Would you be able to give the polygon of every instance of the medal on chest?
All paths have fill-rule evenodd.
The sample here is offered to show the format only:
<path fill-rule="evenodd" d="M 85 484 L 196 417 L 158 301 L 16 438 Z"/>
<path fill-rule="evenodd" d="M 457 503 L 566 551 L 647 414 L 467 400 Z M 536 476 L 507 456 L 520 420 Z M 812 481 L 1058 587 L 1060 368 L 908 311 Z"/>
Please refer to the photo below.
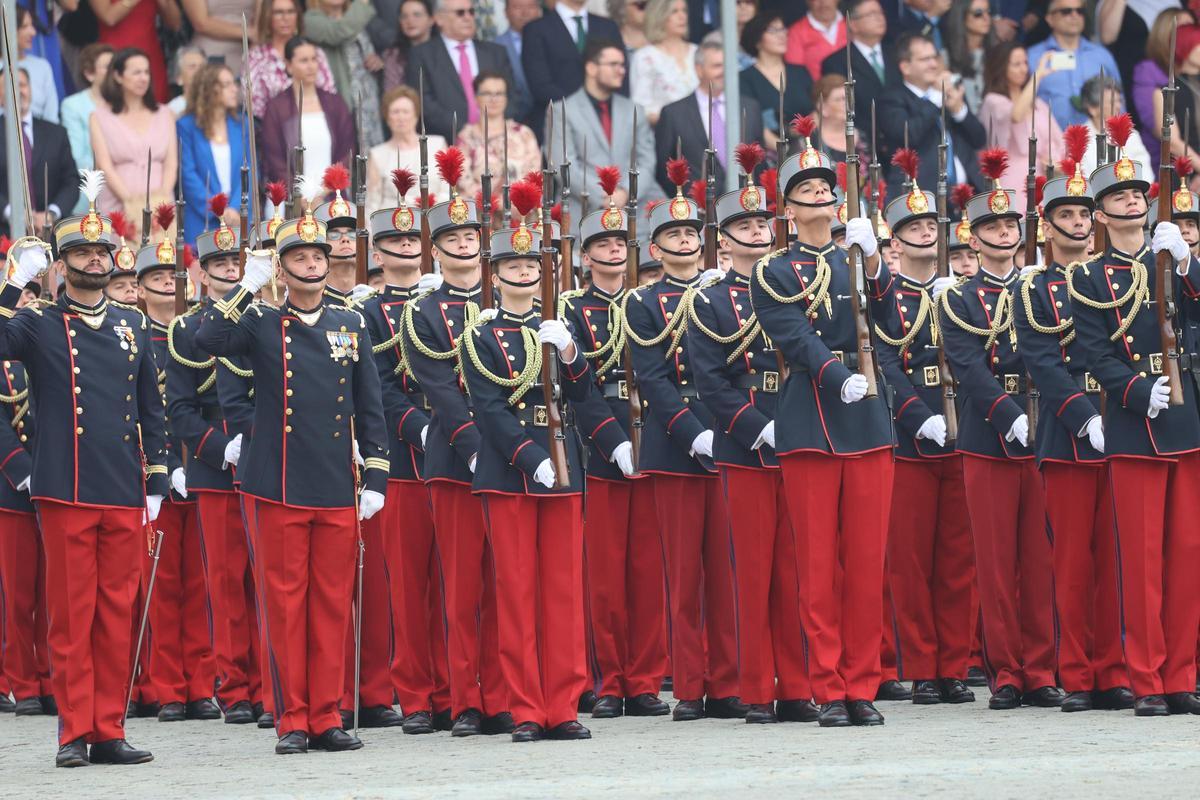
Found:
<path fill-rule="evenodd" d="M 129 326 L 119 325 L 114 325 L 112 327 L 122 349 L 131 351 L 133 353 L 137 352 L 136 340 L 133 328 Z"/>
<path fill-rule="evenodd" d="M 359 361 L 357 333 L 342 331 L 327 331 L 326 335 L 330 346 L 330 358 L 336 361 L 348 358 L 354 361 Z"/>

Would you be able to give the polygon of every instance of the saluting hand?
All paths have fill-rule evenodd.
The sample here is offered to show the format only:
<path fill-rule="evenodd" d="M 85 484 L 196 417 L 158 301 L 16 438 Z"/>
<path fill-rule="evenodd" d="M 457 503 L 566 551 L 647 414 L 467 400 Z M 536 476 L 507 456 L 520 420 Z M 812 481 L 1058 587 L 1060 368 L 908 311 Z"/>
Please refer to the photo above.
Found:
<path fill-rule="evenodd" d="M 46 252 L 41 246 L 26 246 L 21 249 L 17 255 L 17 265 L 9 282 L 15 286 L 23 288 L 48 268 L 49 260 Z"/>
<path fill-rule="evenodd" d="M 247 250 L 247 255 L 243 277 L 240 284 L 252 293 L 258 291 L 269 282 L 274 272 L 275 266 L 273 255 L 268 251 L 255 251 Z"/>

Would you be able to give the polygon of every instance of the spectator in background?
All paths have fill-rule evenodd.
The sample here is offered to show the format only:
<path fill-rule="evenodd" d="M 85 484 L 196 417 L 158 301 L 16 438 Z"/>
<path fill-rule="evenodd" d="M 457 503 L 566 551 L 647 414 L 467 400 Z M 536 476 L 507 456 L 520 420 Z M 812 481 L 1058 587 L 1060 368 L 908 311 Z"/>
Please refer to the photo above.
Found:
<path fill-rule="evenodd" d="M 1200 24 L 1179 25 L 1174 55 L 1178 90 L 1175 96 L 1175 123 L 1173 127 L 1170 148 L 1172 156 L 1186 155 L 1191 158 L 1194 167 L 1200 172 L 1200 119 L 1197 115 L 1200 111 Z M 1155 122 L 1147 130 L 1157 131 L 1161 128 L 1162 106 L 1161 87 L 1154 91 L 1152 117 Z M 1190 117 L 1190 125 L 1183 122 Z"/>
<path fill-rule="evenodd" d="M 847 154 L 845 126 L 847 115 L 844 77 L 839 74 L 829 74 L 821 78 L 812 88 L 812 99 L 819 113 L 818 141 L 835 163 L 844 162 Z M 858 139 L 860 155 L 869 151 L 869 113 L 868 111 L 868 133 Z"/>
<path fill-rule="evenodd" d="M 22 4 L 27 6 L 32 13 L 36 33 L 28 51 L 21 51 L 27 55 L 33 55 L 43 59 L 49 64 L 53 73 L 57 97 L 64 98 L 75 88 L 71 76 L 63 70 L 63 55 L 56 23 L 61 13 L 55 13 L 60 3 L 56 0 L 26 0 Z M 69 3 L 61 3 L 66 8 Z"/>
<path fill-rule="evenodd" d="M 242 192 L 241 167 L 246 139 L 245 121 L 240 111 L 240 94 L 234 71 L 222 64 L 208 64 L 197 74 L 189 87 L 186 114 L 176 124 L 180 147 L 182 191 L 186 204 L 183 224 L 187 241 L 193 244 L 200 233 L 217 225 L 217 221 L 208 210 L 208 198 L 221 191 L 230 199 L 223 220 L 234 230 L 238 230 L 240 219 L 238 208 Z"/>
<path fill-rule="evenodd" d="M 724 53 L 719 31 L 705 37 L 696 52 L 694 68 L 698 81 L 698 88 L 691 94 L 664 107 L 655 129 L 657 162 L 655 176 L 665 193 L 674 193 L 674 187 L 667 178 L 666 163 L 674 154 L 677 146 L 694 169 L 700 170 L 710 141 L 716 154 L 714 172 L 719 194 L 724 190 L 726 172 L 731 166 L 729 159 L 737 141 L 729 142 L 724 128 L 729 114 L 735 114 L 735 120 L 745 119 L 744 141 L 762 141 L 762 116 L 759 105 L 754 99 L 742 97 L 740 110 L 727 108 L 724 90 Z M 712 131 L 709 130 L 709 87 L 713 91 L 711 109 Z"/>
<path fill-rule="evenodd" d="M 285 59 L 292 82 L 288 89 L 278 94 L 267 103 L 262 124 L 261 144 L 264 174 L 267 181 L 281 181 L 291 186 L 288 158 L 292 148 L 298 144 L 301 128 L 305 147 L 304 173 L 318 177 L 333 163 L 348 164 L 356 145 L 354 124 L 347 104 L 336 94 L 317 87 L 320 48 L 305 38 L 296 36 L 285 45 Z"/>
<path fill-rule="evenodd" d="M 100 90 L 113 56 L 113 49 L 107 44 L 95 43 L 82 48 L 78 60 L 80 73 L 78 82 L 84 89 L 64 99 L 61 105 L 61 123 L 67 132 L 75 165 L 78 169 L 94 169 L 89 121 L 93 110 L 102 100 Z M 83 213 L 87 206 L 86 198 L 80 198 L 73 213 Z M 65 210 L 69 215 L 73 210 Z"/>
<path fill-rule="evenodd" d="M 420 175 L 420 160 L 418 128 L 421 106 L 417 91 L 407 86 L 399 86 L 387 91 L 384 95 L 382 109 L 385 122 L 390 131 L 390 139 L 369 150 L 367 177 L 367 204 L 368 214 L 395 204 L 395 192 L 391 182 L 391 171 L 400 168 L 408 169 L 414 175 Z M 441 135 L 428 135 L 427 147 L 430 161 L 428 174 L 431 203 L 441 202 L 449 199 L 449 188 L 442 179 L 433 161 L 433 155 L 448 145 Z M 407 201 L 414 202 L 420 196 L 415 192 Z"/>
<path fill-rule="evenodd" d="M 739 73 L 739 83 L 742 96 L 756 101 L 761 113 L 764 146 L 770 151 L 774 149 L 782 127 L 797 114 L 807 114 L 813 109 L 812 94 L 813 79 L 803 66 L 785 63 L 784 56 L 787 46 L 787 29 L 780 15 L 764 13 L 751 20 L 742 32 L 741 49 L 755 56 L 754 64 Z M 779 107 L 781 79 L 784 83 L 783 116 L 781 121 Z"/>
<path fill-rule="evenodd" d="M 746 25 L 758 15 L 759 9 L 758 0 L 737 0 L 736 6 L 737 40 L 739 44 L 738 55 L 738 71 L 744 70 L 754 63 L 754 57 L 741 46 L 742 38 Z"/>
<path fill-rule="evenodd" d="M 1163 10 L 1188 4 L 1179 0 L 1098 0 L 1094 6 L 1096 28 L 1095 39 L 1112 53 L 1120 71 L 1120 84 L 1125 87 L 1132 87 L 1134 67 L 1146 56 L 1149 35 L 1155 21 Z"/>
<path fill-rule="evenodd" d="M 895 30 L 897 34 L 908 32 L 918 33 L 930 39 L 938 51 L 944 51 L 946 46 L 941 27 L 942 18 L 950 9 L 952 0 L 900 0 L 899 13 Z"/>
<path fill-rule="evenodd" d="M 838 9 L 837 0 L 809 0 L 807 14 L 792 24 L 789 30 L 785 59 L 789 63 L 805 66 L 814 82 L 822 76 L 822 62 L 835 51 L 844 50 L 847 38 L 847 28 L 843 14 Z"/>
<path fill-rule="evenodd" d="M 178 0 L 194 32 L 191 44 L 213 59 L 222 59 L 236 77 L 242 71 L 242 16 L 247 20 L 248 35 L 252 32 L 252 27 L 255 20 L 255 0 Z"/>
<path fill-rule="evenodd" d="M 1053 114 L 1060 127 L 1086 122 L 1086 115 L 1074 107 L 1072 99 L 1080 94 L 1084 82 L 1104 70 L 1107 75 L 1114 76 L 1118 74 L 1117 65 L 1111 54 L 1102 46 L 1082 37 L 1087 20 L 1085 0 L 1049 0 L 1046 20 L 1052 32 L 1050 38 L 1028 49 L 1029 63 L 1040 64 L 1044 52 L 1073 53 L 1075 64 L 1074 69 L 1063 69 L 1046 76 L 1045 82 L 1039 81 L 1038 94 L 1049 103 Z"/>
<path fill-rule="evenodd" d="M 509 26 L 507 30 L 497 38 L 496 42 L 505 47 L 513 77 L 513 83 L 509 93 L 509 105 L 508 114 L 511 118 L 520 122 L 526 122 L 533 110 L 533 101 L 522 63 L 522 33 L 527 25 L 541 16 L 542 11 L 538 0 L 505 0 L 505 12 Z"/>
<path fill-rule="evenodd" d="M 621 39 L 624 43 L 629 55 L 647 44 L 644 29 L 645 11 L 649 0 L 608 0 L 607 9 L 610 17 L 619 26 Z"/>
<path fill-rule="evenodd" d="M 382 51 L 382 58 L 384 62 L 383 81 L 383 88 L 385 92 L 405 83 L 406 70 L 411 49 L 428 41 L 434 29 L 434 24 L 431 0 L 402 0 L 398 10 L 399 28 L 394 43 Z M 369 32 L 387 27 L 381 25 L 368 27 Z"/>
<path fill-rule="evenodd" d="M 384 63 L 375 50 L 365 29 L 374 19 L 375 12 L 370 0 L 320 0 L 305 13 L 305 26 L 308 38 L 322 47 L 332 70 L 337 91 L 353 114 L 356 129 L 370 147 L 384 140 L 379 115 L 379 83 L 375 75 L 383 73 Z"/>
<path fill-rule="evenodd" d="M 439 0 L 435 17 L 439 30 L 429 41 L 412 49 L 406 79 L 409 86 L 417 88 L 420 73 L 423 69 L 425 95 L 422 99 L 427 130 L 451 141 L 463 125 L 479 120 L 479 107 L 473 86 L 475 78 L 480 72 L 498 72 L 511 82 L 511 73 L 505 48 L 497 43 L 476 40 L 476 22 L 471 0 Z"/>
<path fill-rule="evenodd" d="M 118 52 L 127 48 L 135 48 L 141 50 L 150 63 L 151 84 L 155 93 L 154 98 L 157 104 L 166 103 L 169 98 L 169 86 L 165 59 L 157 31 L 159 22 L 168 31 L 177 32 L 181 29 L 183 20 L 182 13 L 176 0 L 78 0 L 89 4 L 98 20 L 98 41 L 109 44 Z"/>
<path fill-rule="evenodd" d="M 1062 128 L 1051 118 L 1050 109 L 1044 100 L 1035 97 L 1025 48 L 1015 41 L 998 44 L 990 51 L 984 66 L 985 94 L 979 114 L 988 130 L 992 146 L 1004 147 L 1010 155 L 1008 169 L 1001 182 L 1004 187 L 1015 189 L 1018 207 L 1024 209 L 1026 200 L 1025 193 L 1031 131 L 1037 132 L 1036 175 L 1045 175 L 1047 165 L 1055 165 L 1063 155 Z M 1051 73 L 1049 53 L 1045 53 L 1034 71 L 1038 84 Z"/>
<path fill-rule="evenodd" d="M 984 58 L 1000 41 L 993 29 L 993 15 L 989 6 L 990 0 L 954 0 L 942 23 L 947 41 L 947 64 L 951 72 L 962 77 L 968 106 L 977 114 L 981 106 L 984 92 Z"/>
<path fill-rule="evenodd" d="M 17 28 L 16 35 L 18 52 L 22 54 L 18 65 L 26 70 L 32 95 L 32 113 L 34 117 L 57 123 L 59 119 L 59 100 L 52 68 L 47 60 L 31 53 L 37 31 L 35 27 L 32 14 L 27 7 L 17 6 L 16 11 Z"/>
<path fill-rule="evenodd" d="M 1125 111 L 1120 85 L 1114 77 L 1096 75 L 1084 84 L 1080 98 L 1080 104 L 1087 116 L 1087 124 L 1093 137 L 1105 130 L 1104 124 L 1107 118 Z M 1142 136 L 1136 128 L 1132 132 L 1122 153 L 1136 163 L 1141 164 L 1143 176 L 1150 182 L 1157 173 L 1158 164 L 1151 161 Z M 1090 177 L 1090 173 L 1097 168 L 1096 147 L 1089 147 L 1082 161 L 1084 174 Z M 1195 152 L 1189 148 L 1190 153 L 1195 161 Z M 1180 154 L 1184 145 L 1180 142 Z M 1153 137 L 1154 133 L 1148 132 L 1148 136 Z"/>
<path fill-rule="evenodd" d="M 685 0 L 649 0 L 645 17 L 645 33 L 649 43 L 631 56 L 631 99 L 644 110 L 650 123 L 655 125 L 663 106 L 690 94 L 697 88 L 698 82 L 694 66 L 696 45 L 688 41 L 688 14 Z"/>
<path fill-rule="evenodd" d="M 508 135 L 508 175 L 514 182 L 532 170 L 541 170 L 542 160 L 537 139 L 530 128 L 512 119 L 506 119 L 505 109 L 509 101 L 509 91 L 506 78 L 498 73 L 481 72 L 475 79 L 475 88 L 482 114 L 487 116 L 488 138 L 486 143 L 492 174 L 500 176 L 494 184 L 496 192 L 503 178 L 505 127 Z M 463 126 L 455 143 L 465 154 L 464 178 L 458 188 L 466 196 L 473 197 L 480 188 L 480 177 L 483 173 L 485 144 L 482 121 Z"/>
<path fill-rule="evenodd" d="M 287 43 L 297 36 L 304 36 L 303 21 L 299 11 L 298 0 L 261 0 L 255 28 L 257 44 L 251 47 L 245 67 L 244 81 L 251 94 L 251 107 L 253 115 L 260 120 L 264 115 L 268 101 L 292 84 L 286 61 L 285 50 Z M 318 48 L 316 87 L 327 92 L 335 92 L 335 83 L 323 49 Z"/>
<path fill-rule="evenodd" d="M 90 122 L 90 134 L 95 156 L 95 166 L 105 173 L 106 181 L 97 203 L 97 210 L 104 214 L 141 209 L 146 202 L 147 182 L 150 190 L 149 204 L 152 209 L 159 203 L 173 201 L 176 180 L 178 155 L 174 116 L 167 107 L 158 103 L 151 71 L 151 61 L 144 52 L 135 48 L 127 48 L 116 52 L 101 88 L 102 103 L 94 109 Z M 129 213 L 131 221 L 138 215 Z"/>
<path fill-rule="evenodd" d="M 548 13 L 528 24 L 523 33 L 522 64 L 534 102 L 531 125 L 540 138 L 547 104 L 571 95 L 584 84 L 584 54 L 590 41 L 622 43 L 620 30 L 611 19 L 588 12 L 585 0 L 557 0 L 553 13 Z M 628 75 L 624 75 L 621 91 L 628 92 Z"/>
<path fill-rule="evenodd" d="M 167 105 L 177 119 L 185 114 L 187 103 L 187 92 L 194 77 L 207 63 L 206 53 L 198 47 L 193 45 L 188 45 L 177 51 L 170 70 L 173 85 L 179 87 L 180 91 Z"/>
<path fill-rule="evenodd" d="M 876 102 L 888 90 L 901 86 L 901 77 L 892 48 L 884 45 L 888 28 L 886 16 L 878 0 L 846 0 L 843 7 L 848 35 L 853 46 L 849 50 L 856 83 L 856 123 L 865 136 L 870 134 L 870 111 L 872 102 Z M 822 74 L 846 76 L 846 55 L 844 49 L 828 55 L 822 64 Z"/>
<path fill-rule="evenodd" d="M 1154 117 L 1154 96 L 1167 82 L 1170 63 L 1175 55 L 1169 52 L 1172 28 L 1177 17 L 1180 27 L 1194 23 L 1194 18 L 1190 11 L 1172 7 L 1161 12 L 1151 27 L 1145 50 L 1146 58 L 1137 64 L 1133 71 L 1131 94 L 1132 112 L 1139 127 L 1149 130 L 1161 125 L 1161 121 Z M 1160 144 L 1156 136 L 1151 136 L 1144 142 L 1154 164 L 1159 162 Z"/>

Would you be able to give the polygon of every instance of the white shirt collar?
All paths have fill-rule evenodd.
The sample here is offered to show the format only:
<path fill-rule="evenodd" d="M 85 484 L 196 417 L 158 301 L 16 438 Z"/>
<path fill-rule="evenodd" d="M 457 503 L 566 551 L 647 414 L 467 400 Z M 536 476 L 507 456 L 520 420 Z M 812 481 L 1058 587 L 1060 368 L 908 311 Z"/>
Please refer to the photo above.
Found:
<path fill-rule="evenodd" d="M 572 36 L 575 36 L 575 25 L 574 18 L 578 16 L 582 17 L 582 22 L 585 32 L 587 31 L 589 22 L 587 9 L 586 5 L 578 11 L 571 9 L 564 3 L 559 2 L 555 4 L 555 8 Z"/>
<path fill-rule="evenodd" d="M 941 92 L 935 89 L 923 90 L 905 80 L 904 84 L 906 88 L 919 97 L 930 100 L 937 107 L 941 108 Z"/>
<path fill-rule="evenodd" d="M 857 40 L 852 40 L 854 45 L 869 63 L 873 53 L 877 55 L 880 64 L 884 63 L 881 43 L 878 43 L 872 47 L 865 44 Z"/>
<path fill-rule="evenodd" d="M 826 26 L 821 23 L 809 12 L 806 16 L 810 25 L 827 39 L 831 42 L 835 40 L 837 30 L 843 19 L 843 15 L 839 11 L 831 25 Z"/>

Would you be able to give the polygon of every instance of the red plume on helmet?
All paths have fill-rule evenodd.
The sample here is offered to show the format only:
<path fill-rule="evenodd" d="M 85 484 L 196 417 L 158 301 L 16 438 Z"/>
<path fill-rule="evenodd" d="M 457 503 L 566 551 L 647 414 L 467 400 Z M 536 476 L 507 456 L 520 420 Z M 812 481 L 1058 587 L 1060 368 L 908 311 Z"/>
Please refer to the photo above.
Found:
<path fill-rule="evenodd" d="M 838 162 L 835 168 L 836 174 L 837 186 L 844 191 L 847 189 L 847 166 L 845 162 Z"/>
<path fill-rule="evenodd" d="M 1124 148 L 1126 145 L 1134 127 L 1133 121 L 1131 117 L 1128 113 L 1122 113 L 1108 118 L 1105 122 L 1105 128 L 1109 137 L 1118 148 Z"/>
<path fill-rule="evenodd" d="M 228 204 L 228 197 L 223 193 L 218 193 L 210 198 L 208 203 L 211 214 L 222 219 Z"/>
<path fill-rule="evenodd" d="M 760 178 L 760 182 L 767 200 L 767 210 L 774 215 L 777 192 L 777 184 L 778 176 L 777 169 L 773 168 L 768 168 L 761 173 Z"/>
<path fill-rule="evenodd" d="M 1147 194 L 1148 200 L 1153 200 L 1159 197 L 1160 191 L 1160 185 L 1158 181 L 1151 184 Z"/>
<path fill-rule="evenodd" d="M 287 197 L 287 185 L 283 182 L 271 182 L 266 184 L 265 188 L 272 205 L 276 208 L 278 213 L 282 214 L 282 207 Z"/>
<path fill-rule="evenodd" d="M 160 229 L 165 232 L 175 220 L 175 209 L 173 203 L 165 202 L 160 204 L 155 208 L 154 215 L 154 220 Z M 221 213 L 225 212 L 223 205 Z M 224 198 L 223 194 L 218 196 Z"/>
<path fill-rule="evenodd" d="M 408 192 L 412 189 L 416 182 L 416 178 L 410 170 L 398 168 L 391 171 L 391 181 L 401 200 L 403 202 Z"/>
<path fill-rule="evenodd" d="M 805 115 L 797 113 L 792 119 L 790 125 L 792 131 L 797 135 L 807 139 L 811 137 L 816 127 L 816 121 L 814 115 Z"/>
<path fill-rule="evenodd" d="M 959 183 L 952 188 L 951 193 L 951 201 L 959 210 L 965 212 L 968 201 L 975 195 L 975 189 L 971 184 L 965 183 Z"/>
<path fill-rule="evenodd" d="M 1063 175 L 1069 177 L 1074 175 L 1079 165 L 1077 161 L 1068 156 L 1060 159 L 1057 163 L 1059 171 Z"/>
<path fill-rule="evenodd" d="M 539 203 L 541 202 L 540 197 L 543 193 L 544 189 L 544 178 L 543 173 L 539 170 L 532 170 L 523 177 L 522 181 L 535 187 L 539 194 Z"/>
<path fill-rule="evenodd" d="M 1087 126 L 1080 124 L 1075 124 L 1067 127 L 1063 134 L 1065 149 L 1065 158 L 1073 162 L 1077 166 L 1081 163 L 1088 148 L 1091 138 L 1091 134 Z M 1073 175 L 1075 170 L 1073 169 L 1069 171 L 1063 170 L 1067 176 Z"/>
<path fill-rule="evenodd" d="M 983 174 L 998 185 L 1008 168 L 1009 156 L 1008 152 L 1002 148 L 990 148 L 981 152 L 979 156 L 979 166 Z"/>
<path fill-rule="evenodd" d="M 339 163 L 335 163 L 326 168 L 323 174 L 323 184 L 326 190 L 330 192 L 340 192 L 344 191 L 349 187 L 350 181 L 350 175 L 348 169 L 343 165 Z"/>
<path fill-rule="evenodd" d="M 1047 179 L 1045 175 L 1040 175 L 1035 178 L 1035 202 L 1040 207 L 1043 201 L 1044 189 L 1048 179 Z"/>
<path fill-rule="evenodd" d="M 113 232 L 123 239 L 132 239 L 134 236 L 134 231 L 128 219 L 122 211 L 114 211 L 109 214 Z"/>
<path fill-rule="evenodd" d="M 190 267 L 196 262 L 196 257 L 192 245 L 186 243 L 183 248 L 182 257 L 182 262 L 185 267 Z"/>
<path fill-rule="evenodd" d="M 909 148 L 899 148 L 894 154 L 891 161 L 892 165 L 897 167 L 913 181 L 915 188 L 920 160 L 916 150 Z"/>
<path fill-rule="evenodd" d="M 1181 181 L 1185 181 L 1192 174 L 1194 169 L 1192 159 L 1186 155 L 1180 155 L 1175 158 L 1173 164 L 1175 172 Z"/>
<path fill-rule="evenodd" d="M 699 208 L 704 209 L 706 206 L 706 191 L 707 187 L 704 181 L 700 180 L 693 180 L 690 185 L 688 192 L 692 200 L 696 203 Z"/>
<path fill-rule="evenodd" d="M 607 166 L 600 166 L 596 168 L 596 173 L 603 193 L 607 196 L 611 198 L 615 191 L 619 183 L 621 173 L 619 167 L 612 165 Z"/>
<path fill-rule="evenodd" d="M 435 153 L 435 159 L 440 176 L 452 189 L 456 188 L 462 177 L 465 161 L 464 155 L 459 148 L 451 146 Z"/>
<path fill-rule="evenodd" d="M 646 204 L 645 211 L 647 218 L 652 214 L 655 209 L 667 202 L 665 199 L 658 198 L 650 201 Z"/>
<path fill-rule="evenodd" d="M 562 202 L 557 202 L 552 207 L 550 212 L 551 220 L 562 225 Z"/>
<path fill-rule="evenodd" d="M 541 191 L 539 186 L 523 180 L 510 185 L 510 200 L 511 204 L 523 222 L 533 209 L 538 206 L 541 200 Z"/>
<path fill-rule="evenodd" d="M 494 192 L 486 209 L 482 190 L 478 190 L 475 198 L 477 209 L 481 217 L 485 214 L 494 215 L 500 210 L 501 202 L 500 196 Z"/>
<path fill-rule="evenodd" d="M 753 179 L 754 171 L 765 158 L 765 151 L 759 143 L 755 142 L 739 143 L 735 148 L 735 159 L 741 169 L 749 178 Z"/>
<path fill-rule="evenodd" d="M 690 167 L 686 159 L 680 158 L 669 159 L 666 165 L 666 170 L 669 182 L 677 187 L 679 193 L 681 194 L 690 177 Z"/>

